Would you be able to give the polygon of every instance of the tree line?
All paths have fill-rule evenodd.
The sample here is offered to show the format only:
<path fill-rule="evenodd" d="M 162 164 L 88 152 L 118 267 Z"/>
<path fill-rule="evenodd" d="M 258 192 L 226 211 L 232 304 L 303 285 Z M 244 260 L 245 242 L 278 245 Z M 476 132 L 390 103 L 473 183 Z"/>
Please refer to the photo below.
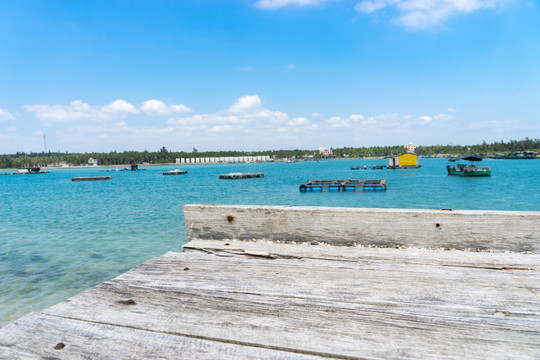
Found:
<path fill-rule="evenodd" d="M 14 154 L 0 155 L 0 169 L 14 168 L 44 167 L 52 164 L 87 165 L 90 158 L 97 160 L 97 165 L 112 165 L 141 164 L 145 163 L 152 164 L 159 164 L 174 163 L 177 158 L 255 156 L 268 155 L 275 159 L 290 158 L 300 158 L 321 159 L 325 157 L 316 150 L 303 149 L 256 151 L 211 151 L 201 152 L 195 148 L 190 152 L 174 152 L 163 147 L 159 150 L 154 152 L 146 151 L 132 151 L 101 153 L 62 153 L 58 152 L 38 153 L 30 153 L 18 152 Z M 520 151 L 540 151 L 540 139 L 532 139 L 526 138 L 522 140 L 513 140 L 488 143 L 484 141 L 480 144 L 474 145 L 442 145 L 420 146 L 416 147 L 416 153 L 426 156 L 432 156 L 440 154 L 461 155 L 470 153 L 477 154 L 489 154 L 506 153 Z M 344 157 L 356 158 L 361 157 L 380 157 L 403 154 L 404 150 L 403 145 L 393 146 L 355 147 L 332 148 L 334 155 L 339 158 Z"/>

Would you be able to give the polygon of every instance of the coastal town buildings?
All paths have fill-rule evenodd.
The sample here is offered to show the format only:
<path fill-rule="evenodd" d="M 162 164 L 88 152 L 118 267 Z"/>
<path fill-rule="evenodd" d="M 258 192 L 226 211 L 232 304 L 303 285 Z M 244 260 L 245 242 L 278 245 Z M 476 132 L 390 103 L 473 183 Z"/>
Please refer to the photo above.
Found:
<path fill-rule="evenodd" d="M 404 147 L 408 153 L 414 153 L 417 146 L 411 143 L 410 143 L 406 145 L 404 145 Z"/>
<path fill-rule="evenodd" d="M 320 154 L 326 157 L 331 157 L 335 156 L 332 150 L 323 147 L 319 147 L 318 149 L 319 153 Z"/>
<path fill-rule="evenodd" d="M 262 155 L 260 156 L 237 156 L 215 157 L 208 157 L 186 158 L 176 158 L 175 161 L 178 164 L 201 163 L 235 163 L 258 162 L 264 162 L 271 161 L 271 157 L 268 155 Z"/>

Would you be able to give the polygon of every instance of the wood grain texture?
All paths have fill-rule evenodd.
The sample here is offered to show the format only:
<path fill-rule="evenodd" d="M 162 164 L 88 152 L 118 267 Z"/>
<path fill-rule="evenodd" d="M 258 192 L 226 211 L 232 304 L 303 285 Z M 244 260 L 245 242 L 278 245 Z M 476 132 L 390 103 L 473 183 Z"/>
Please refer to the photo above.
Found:
<path fill-rule="evenodd" d="M 227 256 L 235 254 L 243 254 L 247 256 L 272 258 L 292 258 L 363 262 L 378 262 L 401 265 L 414 264 L 480 268 L 499 270 L 526 269 L 538 267 L 540 263 L 540 254 L 530 254 L 514 253 L 461 251 L 451 250 L 437 251 L 415 248 L 384 248 L 356 246 L 345 247 L 341 246 L 332 246 L 321 244 L 299 243 L 301 244 L 281 243 L 277 244 L 269 241 L 212 240 L 206 240 L 194 239 L 183 246 L 183 251 L 200 251 L 215 254 L 219 256 Z"/>
<path fill-rule="evenodd" d="M 44 311 L 49 315 L 130 328 L 264 348 L 314 355 L 343 358 L 406 358 L 533 359 L 540 342 L 540 303 L 537 293 L 540 281 L 537 270 L 510 271 L 460 266 L 445 266 L 434 264 L 400 264 L 390 256 L 373 261 L 346 261 L 300 258 L 272 258 L 238 254 L 217 254 L 190 251 L 185 253 L 169 253 L 160 258 L 152 260 L 121 276 Z M 387 253 L 406 252 L 411 250 L 377 249 Z M 134 305 L 125 305 L 125 300 L 133 300 Z"/>
<path fill-rule="evenodd" d="M 296 243 L 317 241 L 337 245 L 355 244 L 385 246 L 401 246 L 425 248 L 446 248 L 525 252 L 538 252 L 540 248 L 540 212 L 480 211 L 456 210 L 452 211 L 434 210 L 402 209 L 334 208 L 322 207 L 197 205 L 184 205 L 184 212 L 188 240 L 196 239 L 209 240 L 231 239 L 244 240 L 264 240 Z"/>
<path fill-rule="evenodd" d="M 308 360 L 322 359 L 319 357 L 285 352 L 200 339 L 94 323 L 34 313 L 10 324 L 4 329 L 0 341 L 0 359 L 64 359 L 68 360 L 79 359 L 215 359 L 243 359 Z M 60 350 L 58 343 L 64 344 Z"/>

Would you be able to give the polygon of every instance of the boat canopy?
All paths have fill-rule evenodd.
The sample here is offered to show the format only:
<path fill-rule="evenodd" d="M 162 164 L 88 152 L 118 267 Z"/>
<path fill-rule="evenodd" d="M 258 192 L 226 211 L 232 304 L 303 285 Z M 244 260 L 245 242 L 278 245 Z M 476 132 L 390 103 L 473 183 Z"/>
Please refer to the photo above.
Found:
<path fill-rule="evenodd" d="M 471 161 L 482 161 L 482 157 L 474 155 L 469 155 L 471 156 L 463 157 L 462 160 Z"/>

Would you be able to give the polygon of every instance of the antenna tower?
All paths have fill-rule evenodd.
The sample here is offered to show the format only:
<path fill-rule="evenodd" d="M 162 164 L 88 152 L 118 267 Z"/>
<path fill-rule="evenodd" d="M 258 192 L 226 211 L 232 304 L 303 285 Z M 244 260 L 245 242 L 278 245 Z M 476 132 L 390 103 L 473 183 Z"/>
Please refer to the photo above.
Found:
<path fill-rule="evenodd" d="M 46 153 L 47 151 L 46 139 L 46 135 L 44 133 L 43 138 L 43 152 Z"/>

